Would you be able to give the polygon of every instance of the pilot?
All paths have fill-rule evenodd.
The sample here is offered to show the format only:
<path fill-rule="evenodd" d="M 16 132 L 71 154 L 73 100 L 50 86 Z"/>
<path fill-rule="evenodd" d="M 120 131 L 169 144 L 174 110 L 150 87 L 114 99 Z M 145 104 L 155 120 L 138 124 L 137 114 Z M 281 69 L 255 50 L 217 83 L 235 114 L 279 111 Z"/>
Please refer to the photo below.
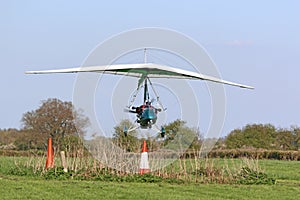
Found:
<path fill-rule="evenodd" d="M 138 115 L 141 111 L 141 107 L 136 107 L 136 113 L 138 113 Z"/>
<path fill-rule="evenodd" d="M 149 108 L 153 107 L 151 106 L 151 102 L 149 101 L 146 102 L 146 107 Z"/>
<path fill-rule="evenodd" d="M 142 106 L 136 107 L 136 112 L 139 118 L 141 116 L 143 111 L 145 107 L 145 105 L 140 105 Z"/>

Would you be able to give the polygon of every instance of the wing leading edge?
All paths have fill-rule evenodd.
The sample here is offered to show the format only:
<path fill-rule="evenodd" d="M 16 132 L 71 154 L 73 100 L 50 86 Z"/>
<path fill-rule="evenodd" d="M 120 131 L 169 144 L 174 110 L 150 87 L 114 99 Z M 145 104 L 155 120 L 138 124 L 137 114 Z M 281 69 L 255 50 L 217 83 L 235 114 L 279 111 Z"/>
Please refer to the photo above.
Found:
<path fill-rule="evenodd" d="M 55 70 L 33 71 L 28 71 L 24 73 L 29 74 L 40 74 L 63 73 L 70 73 L 91 72 L 104 73 L 117 75 L 121 75 L 137 77 L 146 76 L 150 78 L 168 78 L 191 79 L 195 79 L 206 80 L 214 82 L 219 83 L 250 89 L 254 89 L 254 87 L 232 82 L 223 80 L 215 77 L 205 75 L 195 72 L 185 70 L 171 67 L 168 66 L 149 63 L 143 64 L 120 64 L 116 65 L 98 66 L 81 67 L 77 68 L 59 69 Z"/>

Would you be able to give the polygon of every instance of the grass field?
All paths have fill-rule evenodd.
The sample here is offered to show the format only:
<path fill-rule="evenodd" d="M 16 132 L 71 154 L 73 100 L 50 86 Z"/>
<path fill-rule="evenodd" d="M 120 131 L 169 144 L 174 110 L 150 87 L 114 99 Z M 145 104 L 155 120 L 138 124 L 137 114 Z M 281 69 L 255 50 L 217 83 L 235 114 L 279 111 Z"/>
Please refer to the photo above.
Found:
<path fill-rule="evenodd" d="M 27 158 L 0 157 L 0 199 L 270 199 L 274 200 L 281 199 L 300 199 L 300 162 L 294 161 L 260 160 L 259 163 L 268 175 L 275 177 L 277 181 L 275 185 L 250 185 L 228 184 L 198 184 L 194 183 L 186 184 L 171 184 L 163 182 L 157 183 L 114 182 L 96 181 L 52 180 L 46 180 L 41 177 L 19 176 L 9 175 L 9 170 L 16 165 L 13 163 Z M 235 160 L 236 163 L 242 162 L 239 160 Z"/>

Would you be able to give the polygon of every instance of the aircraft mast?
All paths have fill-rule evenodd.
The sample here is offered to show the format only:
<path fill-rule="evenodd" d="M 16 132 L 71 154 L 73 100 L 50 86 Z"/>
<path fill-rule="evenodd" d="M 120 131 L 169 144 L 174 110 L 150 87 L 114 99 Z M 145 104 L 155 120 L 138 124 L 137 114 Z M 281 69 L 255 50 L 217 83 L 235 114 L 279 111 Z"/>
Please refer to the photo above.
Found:
<path fill-rule="evenodd" d="M 144 105 L 149 98 L 148 87 L 147 82 L 147 78 L 145 78 L 144 83 Z"/>
<path fill-rule="evenodd" d="M 147 63 L 147 51 L 146 53 L 147 49 L 145 47 L 144 50 L 144 63 Z"/>

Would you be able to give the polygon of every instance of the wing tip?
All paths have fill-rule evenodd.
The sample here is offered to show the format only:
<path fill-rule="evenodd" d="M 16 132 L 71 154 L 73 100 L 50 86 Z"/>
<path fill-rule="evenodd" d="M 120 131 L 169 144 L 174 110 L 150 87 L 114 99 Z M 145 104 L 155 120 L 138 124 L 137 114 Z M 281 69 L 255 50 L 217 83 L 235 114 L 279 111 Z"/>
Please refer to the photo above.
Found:
<path fill-rule="evenodd" d="M 42 72 L 36 71 L 26 71 L 23 73 L 28 74 L 42 74 Z"/>
<path fill-rule="evenodd" d="M 242 85 L 242 86 L 239 87 L 241 88 L 254 90 L 255 88 L 251 86 Z"/>

